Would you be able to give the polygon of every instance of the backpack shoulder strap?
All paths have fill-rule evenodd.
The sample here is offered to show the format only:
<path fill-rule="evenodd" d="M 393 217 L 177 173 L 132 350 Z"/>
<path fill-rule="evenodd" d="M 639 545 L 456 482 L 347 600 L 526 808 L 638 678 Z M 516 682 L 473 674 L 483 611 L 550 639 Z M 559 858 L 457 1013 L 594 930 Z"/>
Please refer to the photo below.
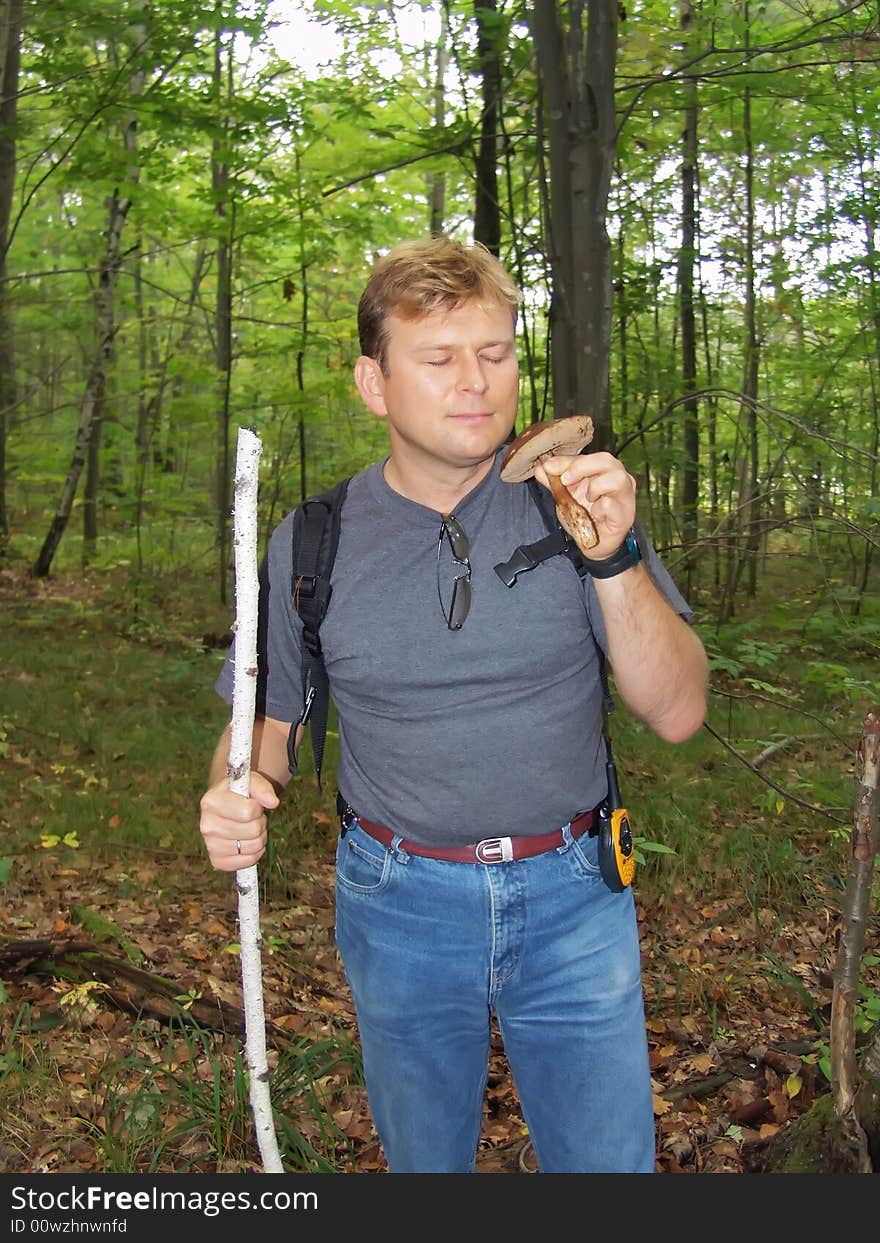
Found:
<path fill-rule="evenodd" d="M 299 747 L 307 726 L 311 722 L 312 749 L 318 786 L 321 790 L 321 772 L 329 707 L 329 687 L 320 640 L 320 626 L 326 614 L 332 593 L 331 576 L 339 541 L 341 514 L 349 483 L 347 477 L 325 493 L 307 499 L 295 510 L 292 531 L 291 594 L 293 604 L 303 624 L 303 709 L 299 720 L 292 724 L 288 739 L 288 763 L 291 772 L 296 772 Z"/>
<path fill-rule="evenodd" d="M 519 573 L 534 569 L 538 565 L 556 555 L 563 554 L 570 560 L 581 578 L 587 573 L 585 560 L 574 542 L 558 523 L 553 497 L 532 477 L 527 480 L 527 486 L 531 497 L 541 515 L 548 533 L 545 537 L 530 544 L 518 546 L 509 560 L 493 567 L 506 586 L 511 587 L 516 583 Z"/>
<path fill-rule="evenodd" d="M 552 495 L 538 483 L 534 477 L 530 477 L 526 483 L 533 501 L 540 513 L 549 534 L 542 539 L 527 545 L 519 545 L 508 562 L 497 564 L 494 569 L 507 587 L 513 586 L 519 573 L 530 570 L 555 555 L 564 554 L 572 564 L 580 577 L 584 578 L 588 572 L 588 562 L 575 542 L 559 524 Z M 643 560 L 647 560 L 648 552 L 647 537 L 638 517 L 635 518 L 633 529 Z"/>
<path fill-rule="evenodd" d="M 527 486 L 533 501 L 540 513 L 549 534 L 540 540 L 528 545 L 519 545 L 509 561 L 495 566 L 496 571 L 507 586 L 513 586 L 519 573 L 535 568 L 539 564 L 553 556 L 563 553 L 569 560 L 582 580 L 588 573 L 587 560 L 580 551 L 575 542 L 560 525 L 556 513 L 555 503 L 550 493 L 532 477 L 527 480 Z M 609 685 L 605 655 L 594 636 L 603 700 L 603 731 L 608 746 L 607 716 L 613 710 L 614 704 Z"/>

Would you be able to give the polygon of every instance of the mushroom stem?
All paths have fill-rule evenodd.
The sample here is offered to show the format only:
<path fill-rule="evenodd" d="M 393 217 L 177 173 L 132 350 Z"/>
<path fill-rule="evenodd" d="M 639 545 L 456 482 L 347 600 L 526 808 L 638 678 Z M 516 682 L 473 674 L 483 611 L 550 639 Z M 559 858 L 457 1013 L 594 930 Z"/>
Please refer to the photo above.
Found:
<path fill-rule="evenodd" d="M 533 477 L 536 465 L 553 456 L 567 457 L 579 453 L 592 440 L 593 424 L 589 416 L 583 415 L 536 423 L 523 431 L 511 444 L 500 465 L 500 478 L 507 482 L 518 483 Z M 589 511 L 575 499 L 556 474 L 545 472 L 548 485 L 553 496 L 559 523 L 575 541 L 585 554 L 599 542 L 598 532 Z"/>
<path fill-rule="evenodd" d="M 575 540 L 583 553 L 597 543 L 599 538 L 595 523 L 589 511 L 575 499 L 556 473 L 545 472 L 554 500 L 561 525 Z M 542 463 L 555 454 L 550 453 L 540 455 L 538 459 Z"/>
<path fill-rule="evenodd" d="M 556 505 L 556 512 L 563 526 L 578 544 L 582 552 L 599 542 L 599 533 L 595 528 L 592 515 L 580 502 L 576 501 L 558 475 L 553 475 L 548 471 L 544 471 Z M 540 454 L 538 461 L 544 462 L 554 454 Z"/>
<path fill-rule="evenodd" d="M 558 475 L 546 472 L 552 494 L 557 505 L 564 505 L 571 504 L 574 500 L 570 493 L 563 483 Z M 547 455 L 540 460 L 544 461 L 546 457 L 552 455 Z"/>

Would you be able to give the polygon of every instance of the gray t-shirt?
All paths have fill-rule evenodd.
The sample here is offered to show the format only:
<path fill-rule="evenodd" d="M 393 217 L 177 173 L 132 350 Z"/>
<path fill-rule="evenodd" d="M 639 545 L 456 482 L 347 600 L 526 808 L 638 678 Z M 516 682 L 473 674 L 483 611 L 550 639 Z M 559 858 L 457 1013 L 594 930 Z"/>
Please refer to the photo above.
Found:
<path fill-rule="evenodd" d="M 605 637 L 599 605 L 589 576 L 582 581 L 566 557 L 554 556 L 506 588 L 492 567 L 509 559 L 516 547 L 543 538 L 547 530 L 526 485 L 502 483 L 498 476 L 500 452 L 492 471 L 457 505 L 455 513 L 470 542 L 472 608 L 460 631 L 448 630 L 437 589 L 448 611 L 455 568 L 446 539 L 438 552 L 441 515 L 392 491 L 378 463 L 352 478 L 343 509 L 339 546 L 331 578 L 332 596 L 321 630 L 322 649 L 339 721 L 340 761 L 337 776 L 340 792 L 356 812 L 422 844 L 456 845 L 501 835 L 538 835 L 564 825 L 580 811 L 594 807 L 606 794 L 598 659 L 593 634 L 604 650 Z M 298 718 L 302 708 L 301 623 L 291 603 L 291 513 L 275 529 L 268 549 L 268 589 L 261 592 L 264 640 L 259 653 L 258 711 L 285 722 Z M 646 565 L 675 611 L 689 618 L 689 608 L 652 549 Z M 232 702 L 234 647 L 215 684 L 220 696 Z"/>

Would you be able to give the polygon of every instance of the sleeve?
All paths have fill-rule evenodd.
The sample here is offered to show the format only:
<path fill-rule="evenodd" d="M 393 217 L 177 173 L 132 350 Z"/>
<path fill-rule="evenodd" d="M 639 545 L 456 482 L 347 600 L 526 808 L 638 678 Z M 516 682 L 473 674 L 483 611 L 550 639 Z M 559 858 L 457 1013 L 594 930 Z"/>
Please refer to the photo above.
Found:
<path fill-rule="evenodd" d="M 691 622 L 693 618 L 693 611 L 675 584 L 669 572 L 663 564 L 640 523 L 637 527 L 638 541 L 644 564 L 661 593 L 674 610 L 687 622 Z M 590 575 L 585 575 L 584 579 L 588 617 L 594 636 L 602 651 L 607 653 L 607 638 L 601 609 Z"/>
<path fill-rule="evenodd" d="M 291 600 L 292 530 L 294 517 L 291 512 L 273 532 L 266 556 L 260 568 L 259 587 L 257 653 L 258 667 L 256 700 L 256 713 L 288 722 L 298 718 L 302 710 L 302 626 Z M 235 659 L 235 641 L 215 682 L 215 690 L 228 704 L 232 701 Z"/>

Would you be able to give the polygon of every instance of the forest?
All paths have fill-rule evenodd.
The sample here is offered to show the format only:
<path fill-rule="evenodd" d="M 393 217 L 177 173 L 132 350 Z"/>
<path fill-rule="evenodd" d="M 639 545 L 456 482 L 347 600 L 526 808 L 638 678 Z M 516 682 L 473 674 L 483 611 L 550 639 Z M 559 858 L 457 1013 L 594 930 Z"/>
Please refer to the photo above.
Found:
<path fill-rule="evenodd" d="M 880 501 L 880 10 L 868 0 L 438 0 L 0 0 L 0 827 L 0 1107 L 11 1122 L 0 1142 L 0 1169 L 17 1172 L 234 1173 L 257 1169 L 242 1056 L 235 896 L 228 878 L 211 872 L 196 831 L 197 805 L 226 708 L 212 690 L 233 622 L 233 471 L 238 428 L 260 435 L 259 545 L 291 508 L 387 453 L 386 428 L 362 406 L 353 383 L 357 302 L 374 261 L 400 239 L 446 234 L 497 254 L 521 288 L 519 431 L 535 421 L 589 412 L 597 447 L 617 454 L 637 481 L 639 516 L 693 611 L 711 666 L 709 718 L 697 737 L 671 750 L 622 711 L 614 718 L 615 746 L 634 820 L 659 1173 L 880 1169 L 880 926 L 876 877 Z M 333 775 L 318 792 L 306 761 L 275 818 L 261 877 L 265 993 L 276 1122 L 286 1169 L 301 1172 L 382 1172 L 382 1157 L 367 1111 L 352 1007 L 333 945 Z M 527 1137 L 496 1033 L 478 1169 L 532 1173 Z M 337 752 L 332 719 L 326 772 Z"/>

